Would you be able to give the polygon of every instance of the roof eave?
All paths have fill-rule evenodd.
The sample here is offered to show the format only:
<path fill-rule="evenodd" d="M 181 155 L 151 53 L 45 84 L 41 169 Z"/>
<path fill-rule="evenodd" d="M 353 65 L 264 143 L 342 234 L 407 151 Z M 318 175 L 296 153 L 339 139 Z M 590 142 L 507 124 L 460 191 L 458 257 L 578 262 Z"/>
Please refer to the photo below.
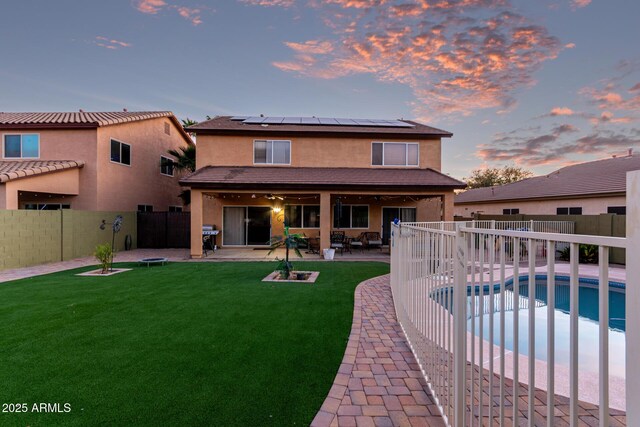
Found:
<path fill-rule="evenodd" d="M 414 133 L 392 132 L 368 132 L 346 131 L 333 131 L 321 130 L 315 131 L 309 130 L 291 131 L 282 131 L 271 129 L 208 129 L 189 127 L 185 131 L 195 133 L 196 135 L 233 136 L 243 135 L 252 136 L 264 136 L 265 134 L 279 136 L 303 136 L 326 137 L 366 137 L 387 138 L 422 139 L 449 138 L 454 135 L 451 133 Z"/>
<path fill-rule="evenodd" d="M 454 200 L 454 204 L 460 205 L 490 204 L 508 202 L 522 202 L 535 201 L 554 200 L 571 199 L 594 198 L 605 196 L 609 197 L 626 196 L 626 191 L 615 191 L 613 192 L 608 192 L 588 193 L 565 195 L 545 196 L 514 198 L 494 199 L 490 200 L 484 199 L 480 200 L 459 202 Z"/>
<path fill-rule="evenodd" d="M 389 184 L 385 185 L 380 183 L 368 184 L 320 183 L 237 183 L 215 182 L 180 180 L 180 185 L 187 187 L 199 189 L 209 189 L 224 190 L 231 189 L 242 190 L 261 189 L 288 190 L 310 190 L 308 191 L 331 190 L 389 190 L 416 191 L 420 192 L 429 191 L 451 191 L 461 187 L 458 185 L 430 185 L 426 184 L 420 185 L 399 185 Z"/>

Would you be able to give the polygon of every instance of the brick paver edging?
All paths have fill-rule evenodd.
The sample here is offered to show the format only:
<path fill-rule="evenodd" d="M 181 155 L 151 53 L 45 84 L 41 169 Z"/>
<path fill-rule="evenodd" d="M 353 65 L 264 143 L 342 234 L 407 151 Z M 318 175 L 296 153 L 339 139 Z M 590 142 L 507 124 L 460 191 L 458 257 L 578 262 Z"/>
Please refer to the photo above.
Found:
<path fill-rule="evenodd" d="M 355 289 L 353 322 L 350 335 L 343 359 L 328 395 L 311 424 L 312 427 L 341 426 L 445 426 L 444 422 L 429 391 L 419 366 L 412 353 L 396 317 L 389 281 L 389 274 L 364 281 Z"/>

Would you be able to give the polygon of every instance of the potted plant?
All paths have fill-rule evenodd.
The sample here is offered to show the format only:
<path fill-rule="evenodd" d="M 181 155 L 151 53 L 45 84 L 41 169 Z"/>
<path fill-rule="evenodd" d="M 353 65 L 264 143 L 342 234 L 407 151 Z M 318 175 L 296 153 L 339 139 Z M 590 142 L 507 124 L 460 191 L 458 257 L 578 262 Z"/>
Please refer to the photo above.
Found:
<path fill-rule="evenodd" d="M 277 269 L 280 273 L 282 279 L 288 279 L 293 268 L 292 264 L 289 260 L 289 252 L 292 248 L 296 254 L 301 259 L 302 255 L 297 245 L 303 240 L 304 236 L 298 233 L 289 233 L 289 227 L 285 225 L 283 236 L 274 236 L 269 241 L 270 249 L 269 254 L 270 254 L 277 249 L 283 247 L 285 248 L 285 258 L 279 261 Z"/>

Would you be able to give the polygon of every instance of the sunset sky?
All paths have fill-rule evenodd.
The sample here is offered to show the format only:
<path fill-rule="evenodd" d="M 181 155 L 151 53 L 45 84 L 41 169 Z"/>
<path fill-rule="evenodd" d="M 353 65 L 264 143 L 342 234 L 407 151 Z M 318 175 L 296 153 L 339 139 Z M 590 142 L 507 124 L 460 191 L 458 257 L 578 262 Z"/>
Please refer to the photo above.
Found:
<path fill-rule="evenodd" d="M 204 119 L 205 115 L 271 115 L 367 118 L 411 118 L 455 133 L 443 146 L 443 171 L 459 179 L 474 169 L 482 165 L 497 166 L 513 163 L 543 174 L 563 165 L 621 154 L 631 147 L 640 148 L 640 0 L 219 0 L 3 0 L 0 16 L 0 111 L 153 110 L 171 110 L 180 118 Z"/>

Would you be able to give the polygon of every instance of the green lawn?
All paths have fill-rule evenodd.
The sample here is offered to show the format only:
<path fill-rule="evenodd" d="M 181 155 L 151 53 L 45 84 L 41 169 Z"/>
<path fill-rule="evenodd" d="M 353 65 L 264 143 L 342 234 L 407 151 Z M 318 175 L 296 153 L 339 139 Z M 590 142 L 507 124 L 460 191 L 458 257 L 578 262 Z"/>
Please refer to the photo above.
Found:
<path fill-rule="evenodd" d="M 34 403 L 70 403 L 70 413 L 0 414 L 0 425 L 213 425 L 217 426 L 308 425 L 325 398 L 341 361 L 351 327 L 354 288 L 362 281 L 388 272 L 388 263 L 296 262 L 297 267 L 321 272 L 315 285 L 262 283 L 261 279 L 273 270 L 275 263 L 176 263 L 148 268 L 125 264 L 135 270 L 110 277 L 77 277 L 77 270 L 0 284 L 0 403 L 27 403 L 30 411 Z"/>

